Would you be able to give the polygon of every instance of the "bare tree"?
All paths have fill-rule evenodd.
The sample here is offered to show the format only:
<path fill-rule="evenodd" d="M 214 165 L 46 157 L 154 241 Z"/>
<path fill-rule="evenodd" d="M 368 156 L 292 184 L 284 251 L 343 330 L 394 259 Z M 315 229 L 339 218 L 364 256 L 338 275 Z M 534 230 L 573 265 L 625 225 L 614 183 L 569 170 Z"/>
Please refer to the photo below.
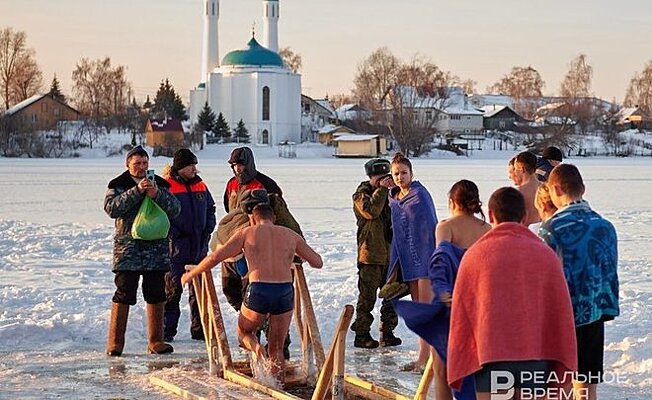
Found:
<path fill-rule="evenodd" d="M 302 58 L 299 54 L 294 52 L 290 47 L 283 47 L 279 52 L 279 54 L 283 60 L 285 66 L 291 70 L 292 72 L 297 73 L 301 70 L 302 66 Z"/>
<path fill-rule="evenodd" d="M 629 107 L 637 106 L 645 113 L 649 115 L 652 114 L 652 59 L 647 64 L 642 73 L 635 73 L 634 77 L 631 80 L 625 96 L 624 104 Z"/>
<path fill-rule="evenodd" d="M 126 67 L 122 66 L 112 67 L 110 57 L 103 58 L 105 59 L 91 60 L 84 58 L 78 63 L 72 74 L 73 84 L 73 94 L 77 108 L 84 114 L 97 121 L 102 121 L 107 131 L 116 122 L 116 118 L 126 113 L 129 105 L 131 89 L 126 77 Z"/>
<path fill-rule="evenodd" d="M 566 74 L 560 88 L 560 93 L 562 97 L 573 98 L 587 97 L 591 96 L 591 84 L 593 69 L 587 62 L 585 54 L 580 54 L 570 62 L 569 70 Z"/>
<path fill-rule="evenodd" d="M 371 110 L 380 109 L 386 107 L 386 101 L 397 81 L 398 74 L 401 64 L 400 60 L 392 54 L 388 48 L 383 47 L 376 50 L 357 67 L 357 73 L 354 79 L 354 84 L 353 95 L 360 103 L 364 107 Z"/>
<path fill-rule="evenodd" d="M 41 90 L 42 78 L 41 72 L 36 63 L 34 50 L 26 48 L 26 33 L 21 31 L 16 32 L 11 28 L 0 29 L 0 94 L 4 102 L 4 108 L 7 109 L 13 104 L 17 103 L 27 98 Z"/>
<path fill-rule="evenodd" d="M 545 85 L 538 71 L 531 66 L 526 67 L 513 67 L 511 72 L 487 89 L 491 93 L 508 95 L 516 99 L 527 97 L 538 97 L 542 96 L 542 90 Z"/>
<path fill-rule="evenodd" d="M 588 63 L 584 54 L 580 54 L 576 58 L 572 60 L 569 66 L 569 70 L 565 76 L 561 84 L 560 91 L 561 96 L 566 98 L 567 107 L 567 116 L 574 121 L 582 133 L 586 133 L 594 119 L 594 106 L 590 98 L 591 94 L 591 85 L 593 69 Z"/>
<path fill-rule="evenodd" d="M 477 81 L 470 79 L 465 79 L 467 80 L 460 81 L 459 84 L 462 88 L 465 94 L 471 95 L 473 94 L 477 94 L 476 85 L 477 85 Z"/>
<path fill-rule="evenodd" d="M 437 131 L 437 123 L 439 115 L 448 107 L 448 92 L 450 85 L 457 79 L 451 73 L 441 70 L 437 65 L 417 55 L 407 63 L 400 66 L 395 83 L 389 94 L 389 106 L 385 111 L 388 126 L 393 137 L 406 155 L 418 156 L 430 150 L 430 146 Z"/>

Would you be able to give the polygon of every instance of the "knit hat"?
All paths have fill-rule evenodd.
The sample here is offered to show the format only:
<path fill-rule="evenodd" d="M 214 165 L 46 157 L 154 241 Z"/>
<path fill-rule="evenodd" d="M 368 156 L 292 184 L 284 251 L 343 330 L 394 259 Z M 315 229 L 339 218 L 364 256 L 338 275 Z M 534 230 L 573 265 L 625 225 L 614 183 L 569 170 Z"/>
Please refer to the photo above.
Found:
<path fill-rule="evenodd" d="M 390 174 L 390 163 L 388 160 L 380 158 L 375 158 L 370 160 L 365 163 L 365 171 L 368 176 L 379 175 L 383 175 Z"/>
<path fill-rule="evenodd" d="M 554 146 L 549 146 L 551 147 L 548 147 L 543 151 L 542 156 L 544 159 L 553 160 L 561 162 L 563 161 L 563 154 L 560 149 Z"/>
<path fill-rule="evenodd" d="M 197 158 L 194 153 L 190 150 L 186 148 L 183 148 L 176 151 L 174 155 L 172 167 L 173 171 L 178 171 L 190 165 L 196 165 L 198 162 Z"/>
<path fill-rule="evenodd" d="M 127 153 L 126 157 L 126 161 L 127 159 L 128 161 L 131 156 L 136 155 L 144 156 L 149 158 L 149 156 L 147 152 L 141 145 L 138 145 L 134 147 Z"/>

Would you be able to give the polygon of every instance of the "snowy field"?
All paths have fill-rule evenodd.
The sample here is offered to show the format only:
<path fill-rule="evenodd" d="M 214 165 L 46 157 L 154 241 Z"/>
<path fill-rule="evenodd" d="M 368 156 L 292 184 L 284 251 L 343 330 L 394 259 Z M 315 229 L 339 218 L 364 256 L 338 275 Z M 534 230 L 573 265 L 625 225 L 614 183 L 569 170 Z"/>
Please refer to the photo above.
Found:
<path fill-rule="evenodd" d="M 187 312 L 183 312 L 175 353 L 169 356 L 145 355 L 146 346 L 143 299 L 130 311 L 125 356 L 117 359 L 104 356 L 110 301 L 114 288 L 111 267 L 112 220 L 103 213 L 102 203 L 107 182 L 125 169 L 123 157 L 46 160 L 0 158 L 0 385 L 0 399 L 100 398 L 145 399 L 174 398 L 148 384 L 147 376 L 164 368 L 166 374 L 188 373 L 201 379 L 206 360 L 204 344 L 190 340 Z M 587 187 L 586 197 L 595 209 L 615 224 L 619 237 L 621 297 L 622 316 L 607 324 L 605 362 L 609 381 L 598 388 L 602 399 L 652 399 L 652 211 L 652 158 L 582 159 L 570 160 L 581 168 Z M 363 177 L 363 160 L 336 160 L 322 150 L 299 147 L 297 159 L 278 159 L 274 150 L 254 148 L 259 169 L 277 180 L 293 213 L 299 219 L 308 242 L 324 257 L 324 270 L 305 269 L 325 347 L 330 344 L 337 318 L 345 304 L 356 304 L 355 226 L 350 196 Z M 484 161 L 475 157 L 415 160 L 415 176 L 432 192 L 440 219 L 447 216 L 447 191 L 454 182 L 465 177 L 478 183 L 484 203 L 494 189 L 508 184 L 504 167 L 512 152 L 492 153 Z M 420 376 L 398 371 L 398 367 L 416 356 L 416 340 L 401 323 L 397 332 L 405 345 L 390 349 L 363 350 L 352 348 L 353 334 L 348 334 L 347 373 L 357 375 L 408 395 L 414 394 Z M 231 173 L 226 162 L 231 147 L 214 146 L 198 153 L 201 173 L 217 199 L 221 199 L 225 184 Z M 222 308 L 227 328 L 234 326 L 236 315 L 223 300 Z M 170 158 L 153 158 L 151 166 L 159 172 Z M 299 356 L 299 345 L 296 340 L 290 349 L 294 358 Z M 218 206 L 218 219 L 225 211 Z M 237 343 L 232 333 L 228 341 Z"/>

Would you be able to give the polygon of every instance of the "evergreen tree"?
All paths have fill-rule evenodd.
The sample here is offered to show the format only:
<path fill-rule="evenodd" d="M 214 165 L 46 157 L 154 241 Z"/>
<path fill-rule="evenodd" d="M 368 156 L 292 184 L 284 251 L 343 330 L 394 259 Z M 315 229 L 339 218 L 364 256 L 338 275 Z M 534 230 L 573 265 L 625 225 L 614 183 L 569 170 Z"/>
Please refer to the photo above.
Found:
<path fill-rule="evenodd" d="M 230 128 L 224 117 L 222 113 L 220 112 L 213 126 L 212 131 L 215 137 L 220 138 L 225 142 L 231 135 Z"/>
<path fill-rule="evenodd" d="M 55 74 L 50 87 L 49 95 L 56 100 L 57 100 L 65 104 L 66 103 L 66 99 L 60 89 L 60 84 Z"/>
<path fill-rule="evenodd" d="M 145 102 L 144 102 L 142 106 L 143 110 L 144 110 L 148 112 L 153 108 L 153 104 L 152 104 L 149 96 L 148 94 Z"/>
<path fill-rule="evenodd" d="M 250 139 L 250 137 L 247 129 L 242 119 L 240 119 L 234 132 L 235 134 L 236 139 L 238 143 L 249 143 Z"/>
<path fill-rule="evenodd" d="M 213 127 L 215 124 L 215 120 L 216 118 L 214 113 L 206 101 L 205 104 L 198 116 L 197 125 L 205 132 L 212 131 Z"/>
<path fill-rule="evenodd" d="M 165 81 L 162 81 L 156 94 L 152 111 L 156 117 L 161 118 L 168 117 L 180 120 L 187 120 L 188 116 L 186 113 L 185 107 L 179 95 L 175 92 L 174 87 L 170 84 L 168 79 L 166 77 Z"/>

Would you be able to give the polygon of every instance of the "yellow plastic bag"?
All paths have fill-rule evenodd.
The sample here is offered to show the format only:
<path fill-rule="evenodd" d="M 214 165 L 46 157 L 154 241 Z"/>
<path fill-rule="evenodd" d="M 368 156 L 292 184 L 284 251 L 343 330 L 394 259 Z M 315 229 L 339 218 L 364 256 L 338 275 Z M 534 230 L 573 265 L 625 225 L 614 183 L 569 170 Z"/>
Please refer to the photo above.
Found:
<path fill-rule="evenodd" d="M 134 239 L 147 240 L 149 241 L 163 239 L 167 237 L 170 227 L 170 223 L 167 215 L 164 210 L 149 197 L 145 197 L 139 209 L 131 229 L 131 234 Z"/>

